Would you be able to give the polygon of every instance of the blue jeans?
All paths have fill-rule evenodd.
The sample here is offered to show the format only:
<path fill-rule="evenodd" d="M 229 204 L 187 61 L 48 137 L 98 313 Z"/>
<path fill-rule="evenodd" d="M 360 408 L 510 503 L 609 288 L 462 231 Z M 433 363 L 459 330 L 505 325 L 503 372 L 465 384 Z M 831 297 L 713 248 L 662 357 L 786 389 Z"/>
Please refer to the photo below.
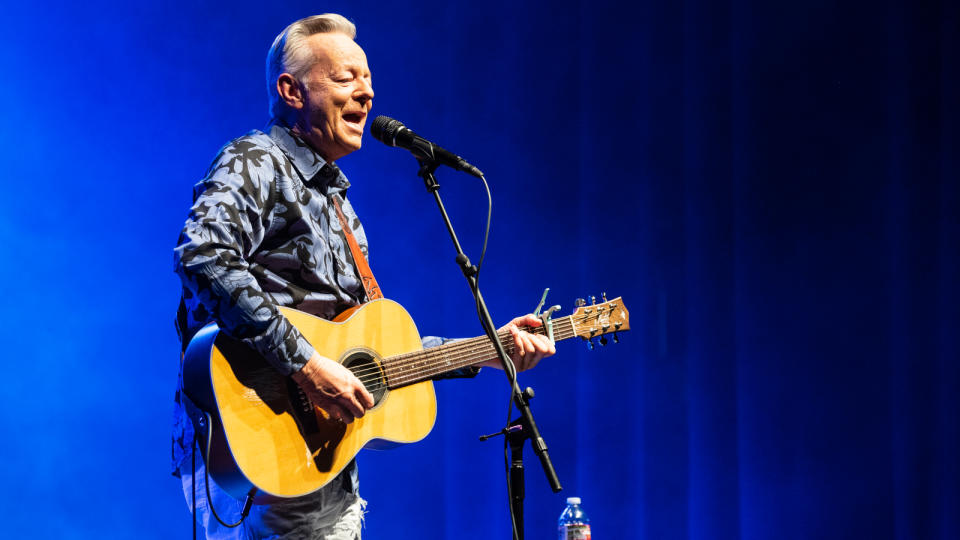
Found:
<path fill-rule="evenodd" d="M 205 466 L 199 452 L 196 456 L 196 481 L 195 488 L 198 530 L 204 530 L 207 539 L 239 540 L 270 539 L 299 540 L 360 540 L 366 501 L 345 489 L 339 476 L 323 488 L 307 496 L 288 499 L 273 504 L 253 505 L 249 515 L 240 526 L 233 528 L 222 527 L 210 511 L 211 502 L 223 521 L 231 523 L 239 519 L 244 501 L 235 499 L 220 488 L 211 477 L 210 490 L 212 501 L 207 499 L 205 486 Z M 188 457 L 181 464 L 179 471 L 188 508 L 192 508 L 192 459 Z"/>

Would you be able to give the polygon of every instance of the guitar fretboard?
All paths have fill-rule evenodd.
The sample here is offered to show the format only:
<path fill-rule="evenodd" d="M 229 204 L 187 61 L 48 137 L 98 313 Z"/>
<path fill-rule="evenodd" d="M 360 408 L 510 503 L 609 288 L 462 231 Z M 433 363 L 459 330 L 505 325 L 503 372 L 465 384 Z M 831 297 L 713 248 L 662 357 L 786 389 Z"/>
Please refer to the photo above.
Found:
<path fill-rule="evenodd" d="M 393 389 L 429 379 L 439 374 L 476 364 L 496 357 L 496 350 L 486 335 L 473 338 L 450 342 L 440 346 L 386 358 L 383 362 L 388 388 Z M 552 320 L 554 341 L 565 340 L 576 336 L 572 315 Z M 498 337 L 508 354 L 512 354 L 515 348 L 512 334 L 505 330 L 498 333 Z M 543 327 L 525 328 L 528 332 L 542 335 L 546 333 Z"/>

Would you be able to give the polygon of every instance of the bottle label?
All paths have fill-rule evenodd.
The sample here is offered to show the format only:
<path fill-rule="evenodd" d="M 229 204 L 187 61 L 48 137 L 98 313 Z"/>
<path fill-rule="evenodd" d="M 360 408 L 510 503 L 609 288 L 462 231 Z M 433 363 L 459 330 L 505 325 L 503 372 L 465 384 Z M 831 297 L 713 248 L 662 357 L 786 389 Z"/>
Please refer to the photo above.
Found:
<path fill-rule="evenodd" d="M 568 524 L 560 527 L 559 530 L 559 540 L 591 540 L 590 524 Z"/>

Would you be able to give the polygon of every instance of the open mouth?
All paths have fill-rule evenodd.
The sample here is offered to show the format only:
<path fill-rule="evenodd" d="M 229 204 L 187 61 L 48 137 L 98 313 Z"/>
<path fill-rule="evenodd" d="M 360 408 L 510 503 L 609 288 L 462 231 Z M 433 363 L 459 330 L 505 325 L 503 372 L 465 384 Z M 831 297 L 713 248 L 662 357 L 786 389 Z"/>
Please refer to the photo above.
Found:
<path fill-rule="evenodd" d="M 355 128 L 362 131 L 364 120 L 366 115 L 363 113 L 347 113 L 343 115 L 343 120 Z"/>

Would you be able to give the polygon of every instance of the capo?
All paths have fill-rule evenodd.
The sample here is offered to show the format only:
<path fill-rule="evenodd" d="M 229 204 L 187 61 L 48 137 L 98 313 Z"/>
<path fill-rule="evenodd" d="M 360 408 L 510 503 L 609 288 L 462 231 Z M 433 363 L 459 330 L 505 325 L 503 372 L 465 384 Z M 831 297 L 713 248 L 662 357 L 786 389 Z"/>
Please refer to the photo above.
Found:
<path fill-rule="evenodd" d="M 541 320 L 547 337 L 552 341 L 554 341 L 553 327 L 553 323 L 551 319 L 551 316 L 554 311 L 561 309 L 561 305 L 554 305 L 541 315 L 540 311 L 544 305 L 550 288 L 548 287 L 544 291 L 540 301 L 533 313 L 536 316 Z"/>

